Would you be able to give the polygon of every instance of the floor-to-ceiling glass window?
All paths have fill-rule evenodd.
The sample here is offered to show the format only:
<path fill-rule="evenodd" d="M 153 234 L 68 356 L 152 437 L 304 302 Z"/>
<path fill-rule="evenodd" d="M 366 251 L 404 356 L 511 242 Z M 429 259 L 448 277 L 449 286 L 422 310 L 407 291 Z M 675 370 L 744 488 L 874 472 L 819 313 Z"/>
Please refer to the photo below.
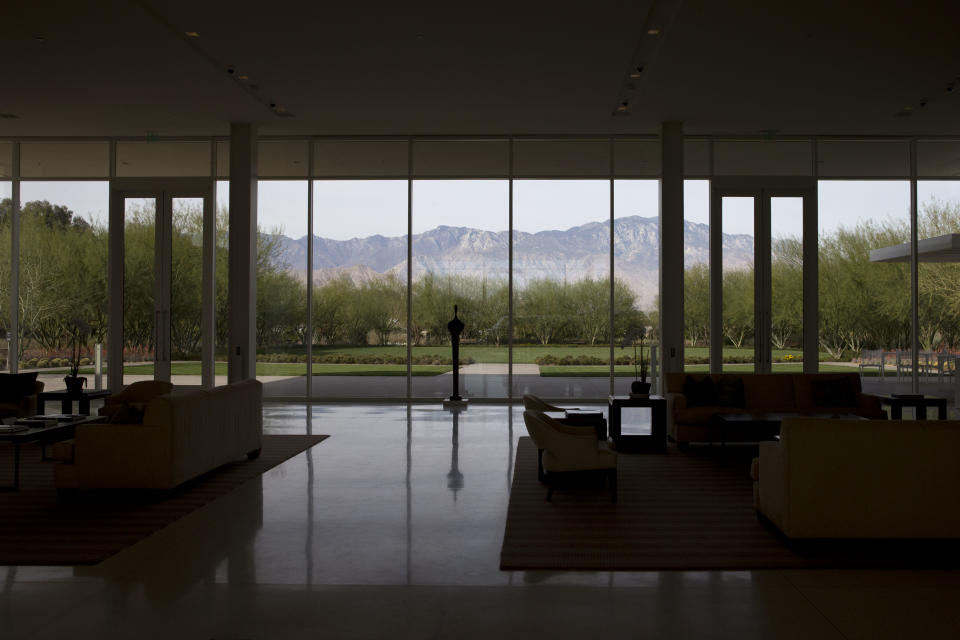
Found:
<path fill-rule="evenodd" d="M 772 372 L 798 372 L 802 370 L 803 334 L 803 198 L 774 196 L 769 198 L 771 263 L 770 284 L 771 305 L 769 327 Z"/>
<path fill-rule="evenodd" d="M 229 233 L 229 181 L 217 181 L 215 210 L 216 226 L 215 262 L 215 341 L 214 345 L 215 359 L 215 384 L 219 386 L 227 382 L 229 339 Z"/>
<path fill-rule="evenodd" d="M 572 397 L 604 397 L 609 394 L 610 188 L 610 180 L 514 180 L 514 292 L 513 396 L 519 397 L 526 393 L 555 398 Z"/>
<path fill-rule="evenodd" d="M 314 185 L 314 221 L 312 338 L 313 342 L 313 396 L 319 398 L 399 398 L 407 395 L 407 289 L 408 182 L 404 180 L 315 180 Z"/>
<path fill-rule="evenodd" d="M 10 345 L 11 315 L 11 271 L 12 215 L 13 211 L 12 194 L 12 185 L 10 181 L 0 181 L 0 371 L 9 371 L 10 359 L 9 349 Z"/>
<path fill-rule="evenodd" d="M 615 393 L 621 396 L 630 392 L 630 384 L 645 368 L 648 382 L 655 382 L 659 367 L 658 335 L 659 319 L 659 267 L 660 245 L 659 204 L 659 182 L 655 180 L 616 180 L 614 184 L 614 323 Z"/>
<path fill-rule="evenodd" d="M 960 264 L 953 258 L 938 258 L 935 263 L 921 253 L 918 268 L 919 284 L 918 314 L 919 318 L 919 346 L 923 363 L 922 371 L 926 390 L 934 394 L 956 399 L 956 382 L 958 358 L 960 351 Z M 917 186 L 918 212 L 918 239 L 921 241 L 960 233 L 960 180 L 920 180 Z"/>
<path fill-rule="evenodd" d="M 744 371 L 755 371 L 754 354 L 755 297 L 754 282 L 754 242 L 755 208 L 758 204 L 755 197 L 721 197 L 722 253 L 721 257 L 723 285 L 722 294 L 723 370 Z"/>
<path fill-rule="evenodd" d="M 507 180 L 415 180 L 413 184 L 412 289 L 413 397 L 442 397 L 451 395 L 451 345 L 447 324 L 453 317 L 455 304 L 464 329 L 460 337 L 460 360 L 459 393 L 465 397 L 506 397 L 508 393 L 508 315 L 509 187 Z"/>
<path fill-rule="evenodd" d="M 890 181 L 820 180 L 818 185 L 820 371 L 848 370 L 862 360 L 884 357 L 886 376 L 906 375 L 910 365 L 908 357 L 911 341 L 909 264 L 904 263 L 873 263 L 869 251 L 908 242 L 910 229 L 910 208 L 909 181 Z M 879 367 L 864 368 L 865 386 L 879 373 Z"/>
<path fill-rule="evenodd" d="M 19 277 L 19 360 L 23 370 L 37 370 L 47 390 L 64 389 L 63 380 L 75 355 L 88 388 L 94 388 L 97 382 L 95 368 L 97 345 L 101 345 L 104 368 L 106 359 L 107 313 L 107 215 L 109 195 L 108 182 L 97 181 L 22 181 L 21 188 L 20 260 Z M 101 377 L 100 384 L 106 388 L 108 381 Z M 8 308 L 9 292 L 2 303 Z M 153 270 L 149 275 L 151 286 Z"/>
<path fill-rule="evenodd" d="M 692 371 L 707 371 L 709 362 L 710 328 L 709 228 L 710 194 L 710 182 L 706 180 L 684 180 L 684 322 L 685 326 L 684 369 Z"/>
<path fill-rule="evenodd" d="M 308 220 L 307 180 L 262 180 L 258 183 L 257 291 L 256 314 L 257 379 L 264 383 L 265 397 L 306 396 L 307 344 L 309 329 L 307 322 L 306 290 L 308 282 L 307 263 Z"/>

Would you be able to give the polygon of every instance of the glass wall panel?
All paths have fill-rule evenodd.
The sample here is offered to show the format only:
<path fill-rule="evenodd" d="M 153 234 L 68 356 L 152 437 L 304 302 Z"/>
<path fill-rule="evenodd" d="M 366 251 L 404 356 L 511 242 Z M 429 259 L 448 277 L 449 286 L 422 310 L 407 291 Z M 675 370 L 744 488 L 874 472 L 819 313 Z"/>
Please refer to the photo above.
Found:
<path fill-rule="evenodd" d="M 716 140 L 714 144 L 714 175 L 735 176 L 810 176 L 813 170 L 812 153 L 812 144 L 807 141 Z"/>
<path fill-rule="evenodd" d="M 215 384 L 219 386 L 227 383 L 227 377 L 229 342 L 229 299 L 229 181 L 218 181 L 216 188 L 216 236 L 215 261 Z"/>
<path fill-rule="evenodd" d="M 684 317 L 685 326 L 684 369 L 690 371 L 707 371 L 709 362 L 710 327 L 709 262 L 709 216 L 710 182 L 706 180 L 684 180 Z"/>
<path fill-rule="evenodd" d="M 509 163 L 510 145 L 508 140 L 420 140 L 414 141 L 413 158 L 414 176 L 479 176 L 506 177 L 509 172 Z"/>
<path fill-rule="evenodd" d="M 606 180 L 519 180 L 514 182 L 514 367 L 513 395 L 517 398 L 528 392 L 547 398 L 603 398 L 609 394 L 609 322 L 610 182 Z"/>
<path fill-rule="evenodd" d="M 871 250 L 907 242 L 909 238 L 909 181 L 819 181 L 818 187 L 820 371 L 848 371 L 861 361 L 865 364 L 863 386 L 866 391 L 890 392 L 898 389 L 897 383 L 905 385 L 901 390 L 908 391 L 909 359 L 906 354 L 911 344 L 909 264 L 905 263 L 872 263 L 869 256 Z M 882 353 L 885 377 L 878 379 L 879 368 Z"/>
<path fill-rule="evenodd" d="M 201 385 L 201 353 L 203 340 L 210 339 L 202 335 L 203 231 L 203 198 L 172 198 L 172 211 L 170 305 L 170 320 L 171 382 L 176 385 Z"/>
<path fill-rule="evenodd" d="M 205 141 L 192 142 L 155 141 L 153 142 L 118 142 L 116 146 L 116 176 L 121 177 L 146 177 L 207 176 L 211 175 L 211 142 Z"/>
<path fill-rule="evenodd" d="M 910 156 L 909 143 L 904 140 L 823 140 L 818 142 L 818 177 L 889 177 L 907 178 L 910 174 Z"/>
<path fill-rule="evenodd" d="M 257 352 L 257 379 L 264 383 L 264 397 L 296 396 L 303 397 L 307 394 L 306 380 L 307 340 L 308 336 L 306 296 L 307 278 L 307 181 L 269 181 L 261 180 L 258 184 L 258 248 L 256 330 Z"/>
<path fill-rule="evenodd" d="M 458 305 L 458 316 L 465 325 L 461 338 L 459 392 L 464 397 L 508 397 L 508 304 L 509 184 L 506 180 L 438 181 L 418 180 L 413 182 L 413 319 L 414 361 L 413 395 L 417 397 L 449 397 L 452 389 L 450 367 L 451 347 L 447 324 L 453 317 L 454 305 Z"/>
<path fill-rule="evenodd" d="M 86 377 L 88 389 L 97 386 L 93 366 L 97 344 L 102 344 L 103 363 L 105 368 L 107 324 L 107 231 L 109 191 L 107 182 L 21 182 L 21 220 L 19 289 L 20 367 L 24 370 L 38 370 L 47 390 L 64 389 L 63 377 L 68 373 L 75 345 L 81 376 Z M 0 303 L 5 311 L 9 311 L 9 288 Z M 9 257 L 9 238 L 7 234 L 4 246 Z M 108 381 L 102 377 L 101 386 L 108 387 Z M 59 407 L 51 407 L 51 411 L 59 412 Z"/>
<path fill-rule="evenodd" d="M 13 144 L 9 142 L 0 142 L 0 177 L 4 177 L 8 178 L 12 176 L 12 168 Z"/>
<path fill-rule="evenodd" d="M 772 372 L 798 372 L 802 370 L 803 341 L 803 199 L 798 197 L 771 197 L 770 202 L 771 260 L 771 311 L 770 332 L 772 360 Z"/>
<path fill-rule="evenodd" d="M 9 342 L 11 326 L 11 280 L 12 218 L 13 207 L 12 198 L 12 186 L 10 181 L 0 181 L 0 371 L 10 371 Z"/>
<path fill-rule="evenodd" d="M 314 364 L 313 397 L 334 397 L 401 398 L 407 395 L 407 303 L 408 182 L 404 180 L 326 180 L 314 182 L 313 323 Z"/>
<path fill-rule="evenodd" d="M 308 140 L 284 140 L 282 141 L 259 141 L 258 146 L 258 173 L 260 177 L 306 177 L 308 173 Z"/>
<path fill-rule="evenodd" d="M 724 354 L 723 371 L 744 371 L 751 372 L 755 371 L 754 354 L 755 302 L 754 275 L 754 219 L 755 197 L 722 197 L 721 202 L 723 243 L 722 254 L 723 285 L 722 300 L 722 323 Z"/>
<path fill-rule="evenodd" d="M 514 145 L 514 174 L 518 176 L 590 176 L 609 175 L 611 170 L 610 145 L 608 140 L 538 140 L 515 140 Z"/>
<path fill-rule="evenodd" d="M 325 140 L 315 142 L 314 175 L 321 177 L 375 176 L 408 177 L 408 144 L 406 140 Z"/>
<path fill-rule="evenodd" d="M 659 316 L 659 265 L 660 243 L 659 206 L 659 180 L 616 180 L 615 185 L 614 212 L 614 312 L 615 370 L 615 393 L 621 396 L 630 392 L 630 384 L 638 374 L 639 346 L 635 357 L 633 343 L 644 337 L 643 357 L 647 370 L 647 381 L 654 383 L 653 393 L 657 391 L 655 364 L 659 362 L 658 344 Z M 656 362 L 651 362 L 652 353 Z"/>
<path fill-rule="evenodd" d="M 958 356 L 960 352 L 960 266 L 952 256 L 945 261 L 928 261 L 933 257 L 921 255 L 919 267 L 919 289 L 920 347 L 923 363 L 923 392 L 955 399 Z M 960 181 L 954 180 L 918 181 L 918 238 L 922 240 L 960 232 Z M 930 411 L 928 417 L 936 419 L 936 411 Z"/>
<path fill-rule="evenodd" d="M 159 204 L 155 198 L 124 198 L 124 278 L 123 283 L 124 339 L 122 380 L 124 385 L 154 378 L 154 363 L 156 348 L 156 217 Z"/>
<path fill-rule="evenodd" d="M 75 178 L 96 177 L 105 178 L 109 176 L 109 142 L 23 142 L 20 148 L 21 162 L 20 171 L 23 178 L 40 177 Z"/>

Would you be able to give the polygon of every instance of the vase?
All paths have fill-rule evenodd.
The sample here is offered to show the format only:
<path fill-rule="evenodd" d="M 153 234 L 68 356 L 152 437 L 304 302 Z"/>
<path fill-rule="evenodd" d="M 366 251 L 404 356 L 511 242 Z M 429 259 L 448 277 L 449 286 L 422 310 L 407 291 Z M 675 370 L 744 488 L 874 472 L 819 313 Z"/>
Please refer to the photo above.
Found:
<path fill-rule="evenodd" d="M 631 383 L 631 394 L 641 396 L 648 396 L 650 391 L 651 383 L 644 381 L 636 380 Z"/>
<path fill-rule="evenodd" d="M 67 375 L 64 379 L 67 391 L 72 394 L 78 394 L 82 393 L 82 390 L 85 385 L 87 379 L 84 377 L 71 376 Z"/>

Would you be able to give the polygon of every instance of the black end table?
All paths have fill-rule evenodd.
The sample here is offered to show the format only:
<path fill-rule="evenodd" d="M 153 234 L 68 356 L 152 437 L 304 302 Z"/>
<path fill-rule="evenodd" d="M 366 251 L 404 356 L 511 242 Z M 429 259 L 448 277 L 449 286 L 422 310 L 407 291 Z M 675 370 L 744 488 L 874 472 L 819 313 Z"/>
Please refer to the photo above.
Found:
<path fill-rule="evenodd" d="M 79 394 L 70 392 L 66 390 L 39 392 L 37 395 L 37 412 L 41 415 L 45 413 L 45 402 L 48 400 L 59 400 L 61 403 L 61 413 L 66 414 L 72 414 L 72 407 L 75 400 L 79 402 L 78 413 L 84 415 L 90 415 L 90 400 L 104 398 L 112 395 L 110 390 L 106 389 L 100 390 L 84 390 Z"/>
<path fill-rule="evenodd" d="M 889 395 L 879 395 L 878 397 L 882 405 L 890 406 L 891 410 L 891 419 L 897 420 L 902 419 L 902 409 L 905 407 L 913 407 L 915 411 L 915 419 L 926 419 L 926 411 L 927 407 L 936 407 L 938 411 L 938 420 L 947 420 L 946 398 L 927 396 L 916 397 Z M 917 416 L 918 409 L 923 409 L 923 417 Z"/>
<path fill-rule="evenodd" d="M 72 417 L 57 420 L 51 417 L 51 422 L 56 421 L 56 424 L 48 426 L 31 426 L 24 430 L 16 432 L 0 433 L 0 442 L 10 442 L 14 448 L 13 475 L 13 485 L 0 487 L 0 491 L 19 491 L 20 451 L 20 445 L 30 442 L 39 442 L 43 448 L 41 456 L 41 460 L 46 460 L 45 449 L 47 444 L 64 440 L 74 437 L 75 427 L 82 424 L 97 422 L 104 419 L 99 417 Z"/>
<path fill-rule="evenodd" d="M 609 411 L 609 430 L 610 436 L 618 449 L 635 449 L 649 452 L 666 453 L 666 401 L 664 397 L 652 395 L 646 397 L 612 396 L 608 397 Z M 622 411 L 623 407 L 636 408 L 649 408 L 651 412 L 651 433 L 647 435 L 622 434 Z"/>

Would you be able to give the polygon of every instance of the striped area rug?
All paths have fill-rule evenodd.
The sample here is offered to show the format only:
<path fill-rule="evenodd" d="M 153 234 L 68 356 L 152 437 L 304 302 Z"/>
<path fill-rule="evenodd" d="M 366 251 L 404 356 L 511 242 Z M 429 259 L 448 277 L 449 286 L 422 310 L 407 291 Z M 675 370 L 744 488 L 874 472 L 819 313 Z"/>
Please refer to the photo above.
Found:
<path fill-rule="evenodd" d="M 66 565 L 95 564 L 227 493 L 249 479 L 253 478 L 325 439 L 327 435 L 264 435 L 261 456 L 254 460 L 238 460 L 193 480 L 170 492 L 163 493 L 131 490 L 87 491 L 76 501 L 60 502 L 53 485 L 53 462 L 40 461 L 40 447 L 31 443 L 21 447 L 21 491 L 0 493 L 0 565 Z M 12 483 L 13 447 L 3 442 L 0 446 L 0 483 Z"/>
<path fill-rule="evenodd" d="M 612 504 L 601 482 L 593 487 L 556 488 L 551 502 L 545 501 L 546 487 L 537 481 L 537 451 L 529 437 L 521 437 L 519 444 L 500 563 L 500 569 L 609 570 L 736 570 L 833 567 L 907 567 L 936 568 L 959 565 L 956 541 L 884 541 L 867 543 L 854 541 L 824 541 L 800 546 L 788 543 L 772 526 L 761 524 L 755 515 L 747 458 L 731 459 L 724 463 L 702 453 L 683 453 L 672 449 L 667 455 L 621 454 L 618 459 L 619 503 Z"/>

